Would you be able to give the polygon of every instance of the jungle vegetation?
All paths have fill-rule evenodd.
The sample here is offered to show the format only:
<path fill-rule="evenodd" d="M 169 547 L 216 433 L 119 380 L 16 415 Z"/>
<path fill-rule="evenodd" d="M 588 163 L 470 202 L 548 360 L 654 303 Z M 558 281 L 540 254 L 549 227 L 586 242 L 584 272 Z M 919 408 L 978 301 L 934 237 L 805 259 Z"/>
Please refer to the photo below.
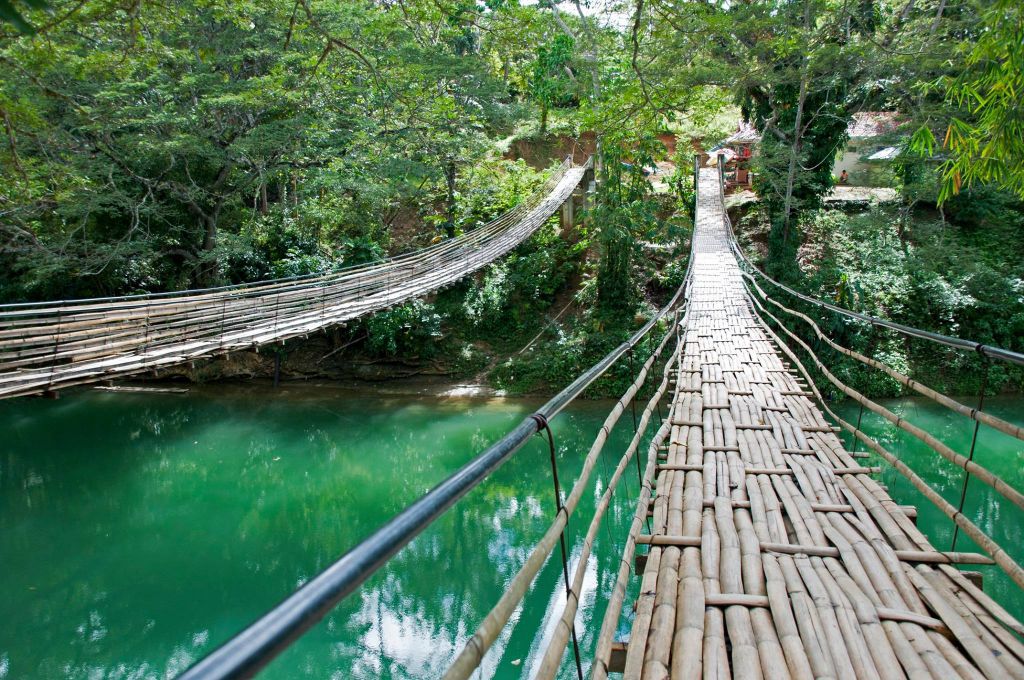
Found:
<path fill-rule="evenodd" d="M 763 132 L 756 167 L 757 208 L 737 216 L 742 237 L 768 273 L 826 298 L 897 321 L 1024 350 L 1024 112 L 1022 97 L 1024 9 L 1012 0 L 750 0 L 742 3 L 669 0 L 522 2 L 518 0 L 183 0 L 152 4 L 133 0 L 0 0 L 0 302 L 157 292 L 327 271 L 379 259 L 473 229 L 520 202 L 566 152 L 594 153 L 601 159 L 598 188 L 581 224 L 568 236 L 551 223 L 507 259 L 438 296 L 367 319 L 340 338 L 370 356 L 444 357 L 452 371 L 473 376 L 485 370 L 496 385 L 521 392 L 558 386 L 619 341 L 682 281 L 692 215 L 691 154 L 720 142 L 742 116 Z M 854 214 L 824 209 L 822 199 L 833 187 L 832 164 L 854 112 L 898 111 L 897 203 Z M 891 340 L 884 345 L 895 361 L 936 373 L 936 359 Z M 862 347 L 879 341 L 850 332 Z"/>

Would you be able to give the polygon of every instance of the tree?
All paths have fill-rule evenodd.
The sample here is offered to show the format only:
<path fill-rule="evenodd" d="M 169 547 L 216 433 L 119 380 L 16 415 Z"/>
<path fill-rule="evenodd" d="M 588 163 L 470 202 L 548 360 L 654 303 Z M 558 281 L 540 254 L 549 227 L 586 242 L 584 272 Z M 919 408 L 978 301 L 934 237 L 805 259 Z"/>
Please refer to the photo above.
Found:
<path fill-rule="evenodd" d="M 946 127 L 942 147 L 950 154 L 940 167 L 942 182 L 938 198 L 940 204 L 975 183 L 995 183 L 1024 198 L 1024 62 L 1024 7 L 1012 0 L 996 0 L 981 13 L 981 21 L 972 41 L 962 43 L 958 50 L 964 61 L 961 71 L 942 76 L 932 86 L 945 90 L 945 102 L 953 109 Z M 926 124 L 915 133 L 911 147 L 929 157 L 935 153 L 936 138 Z"/>
<path fill-rule="evenodd" d="M 541 110 L 540 133 L 545 134 L 547 130 L 548 115 L 550 108 L 566 104 L 572 98 L 576 80 L 570 65 L 573 56 L 574 42 L 570 36 L 561 34 L 555 36 L 549 43 L 538 47 L 530 81 L 531 94 L 538 101 Z"/>
<path fill-rule="evenodd" d="M 607 136 L 602 151 L 601 175 L 593 211 L 593 221 L 598 227 L 600 254 L 597 276 L 597 313 L 602 322 L 621 327 L 632 319 L 641 301 L 638 272 L 640 257 L 639 241 L 649 236 L 657 226 L 656 207 L 650 196 L 651 186 L 643 170 L 653 164 L 653 153 L 658 142 L 654 138 L 635 131 L 620 131 L 613 136 Z"/>
<path fill-rule="evenodd" d="M 0 200 L 0 298 L 46 298 L 159 290 L 227 282 L 341 266 L 352 253 L 383 253 L 392 219 L 409 203 L 427 205 L 425 219 L 434 220 L 432 196 L 440 192 L 445 231 L 453 233 L 461 172 L 494 150 L 489 139 L 507 131 L 523 112 L 480 49 L 486 22 L 510 21 L 501 7 L 488 14 L 462 0 L 371 5 L 344 0 L 211 3 L 195 0 L 168 5 L 102 0 L 86 3 L 52 1 L 50 13 L 28 12 L 24 18 L 39 28 L 32 37 L 0 24 L 0 60 L 6 75 L 0 86 Z"/>

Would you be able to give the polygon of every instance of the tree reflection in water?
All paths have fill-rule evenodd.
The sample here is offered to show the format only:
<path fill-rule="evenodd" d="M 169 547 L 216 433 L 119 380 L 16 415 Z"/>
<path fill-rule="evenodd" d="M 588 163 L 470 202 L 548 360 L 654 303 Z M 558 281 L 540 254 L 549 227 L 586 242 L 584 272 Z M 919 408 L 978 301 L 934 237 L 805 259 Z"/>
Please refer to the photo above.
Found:
<path fill-rule="evenodd" d="M 4 403 L 0 420 L 8 441 L 0 457 L 0 561 L 7 577 L 0 587 L 0 618 L 20 624 L 0 628 L 0 677 L 165 677 L 181 670 L 266 610 L 522 419 L 540 404 L 534 401 L 382 397 L 325 388 L 267 390 L 222 387 L 194 389 L 187 396 L 76 392 L 59 401 L 24 400 Z M 550 521 L 554 508 L 546 445 L 538 438 L 425 532 L 260 677 L 431 678 L 439 675 L 498 598 Z M 485 662 L 482 677 L 525 677 L 564 599 L 560 561 L 549 560 L 529 595 Z M 588 566 L 578 628 L 583 650 L 592 649 L 633 507 L 637 480 L 627 478 Z M 584 402 L 553 421 L 563 485 L 572 481 L 609 405 Z M 592 509 L 614 464 L 610 460 L 577 510 L 584 518 Z M 571 553 L 577 555 L 586 520 L 572 520 L 569 535 Z M 607 455 L 621 448 L 632 432 L 628 423 L 614 433 Z M 567 656 L 565 674 L 576 674 Z"/>

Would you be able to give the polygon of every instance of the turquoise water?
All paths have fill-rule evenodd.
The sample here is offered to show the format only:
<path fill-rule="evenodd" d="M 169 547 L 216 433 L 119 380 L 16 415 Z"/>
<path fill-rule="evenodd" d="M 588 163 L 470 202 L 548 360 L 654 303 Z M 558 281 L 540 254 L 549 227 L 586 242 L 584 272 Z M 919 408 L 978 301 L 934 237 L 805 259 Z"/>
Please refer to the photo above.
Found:
<path fill-rule="evenodd" d="M 269 608 L 508 430 L 540 404 L 529 400 L 385 397 L 320 388 L 193 388 L 187 395 L 77 392 L 57 401 L 19 400 L 0 403 L 0 428 L 4 433 L 0 472 L 0 678 L 161 678 L 178 673 Z M 546 442 L 535 436 L 514 458 L 439 520 L 263 673 L 266 678 L 432 678 L 440 675 L 498 598 L 552 518 L 554 505 Z M 486 660 L 482 677 L 515 678 L 528 676 L 553 617 L 564 601 L 560 560 L 550 558 L 528 597 Z M 583 652 L 592 650 L 634 508 L 637 481 L 627 475 L 589 561 L 578 626 Z M 577 404 L 553 421 L 563 485 L 569 486 L 610 405 L 603 401 Z M 633 433 L 628 412 L 615 432 L 597 476 L 577 512 L 587 520 L 614 464 L 611 457 Z M 577 555 L 586 524 L 581 518 L 570 523 L 570 552 Z M 576 676 L 567 654 L 562 676 Z"/>
<path fill-rule="evenodd" d="M 198 388 L 185 395 L 76 392 L 58 401 L 24 400 L 0 402 L 0 570 L 0 678 L 161 678 L 179 672 L 269 608 L 533 411 L 540 402 L 517 399 L 449 399 L 367 395 L 326 388 Z M 265 671 L 266 678 L 437 678 L 500 595 L 554 512 L 546 444 L 538 437 L 453 509 Z M 560 562 L 552 559 L 486 660 L 481 678 L 528 678 L 563 598 Z M 585 659 L 592 651 L 634 506 L 636 477 L 628 474 L 594 547 L 577 624 Z M 868 413 L 863 425 L 955 504 L 959 499 L 963 472 Z M 563 482 L 568 487 L 610 404 L 584 401 L 553 421 Z M 1024 515 L 981 483 L 970 482 L 965 512 L 1024 562 Z M 903 399 L 885 404 L 966 454 L 973 423 L 920 400 Z M 1024 443 L 982 428 L 975 460 L 1024 489 Z M 952 524 L 888 467 L 881 476 L 896 500 L 919 507 L 919 525 L 939 549 L 951 548 Z M 628 412 L 615 432 L 570 530 L 570 552 L 577 556 L 587 517 L 632 429 Z M 1024 597 L 993 567 L 984 569 L 986 589 L 1018 616 L 1024 615 Z M 1017 422 L 1024 420 L 1020 398 L 989 399 L 990 411 Z M 566 655 L 561 677 L 576 676 L 570 656 Z M 977 550 L 962 534 L 956 549 Z M 844 415 L 856 419 L 856 406 L 843 405 Z"/>
<path fill-rule="evenodd" d="M 959 504 L 965 473 L 909 434 L 897 429 L 879 416 L 865 410 L 862 429 L 902 460 L 955 507 Z M 972 478 L 968 483 L 963 513 L 1000 545 L 1020 564 L 1024 564 L 1024 511 L 1006 500 L 985 483 Z M 894 400 L 880 400 L 881 404 L 910 422 L 926 430 L 964 456 L 968 456 L 975 422 L 922 398 L 906 398 Z M 872 452 L 869 464 L 883 466 L 882 482 L 888 486 L 890 495 L 903 504 L 915 505 L 918 509 L 918 526 L 938 550 L 951 550 L 953 543 L 954 524 L 936 507 L 908 483 L 901 474 Z M 1024 489 L 1024 442 L 981 425 L 973 459 L 1017 489 Z M 1024 593 L 996 566 L 972 566 L 962 568 L 982 572 L 984 589 L 1017 618 L 1024 619 Z M 985 410 L 1015 424 L 1024 425 L 1024 399 L 1015 396 L 986 398 Z M 976 544 L 960 531 L 955 544 L 958 551 L 980 551 Z M 851 424 L 856 424 L 858 405 L 846 402 L 838 411 Z M 975 407 L 978 397 L 957 397 L 960 402 Z M 853 445 L 847 432 L 844 437 L 848 447 Z"/>

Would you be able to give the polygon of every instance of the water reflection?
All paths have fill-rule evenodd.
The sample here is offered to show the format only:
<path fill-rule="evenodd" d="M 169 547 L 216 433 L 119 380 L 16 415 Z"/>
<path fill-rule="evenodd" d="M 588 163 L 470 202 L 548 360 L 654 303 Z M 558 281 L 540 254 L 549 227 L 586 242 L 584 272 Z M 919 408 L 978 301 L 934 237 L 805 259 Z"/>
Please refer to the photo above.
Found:
<path fill-rule="evenodd" d="M 83 392 L 56 402 L 25 400 L 0 404 L 0 425 L 9 437 L 0 459 L 0 560 L 6 577 L 0 586 L 0 619 L 19 624 L 0 627 L 0 678 L 152 678 L 173 676 L 282 598 L 518 422 L 536 403 L 520 401 L 373 398 L 328 390 L 282 391 L 273 400 L 250 390 L 203 390 L 185 395 L 138 395 Z M 546 447 L 539 439 L 524 448 L 485 485 L 474 491 L 264 673 L 264 677 L 425 678 L 439 675 L 498 598 L 555 512 Z M 481 677 L 516 678 L 529 674 L 564 596 L 559 559 L 549 560 L 527 598 L 486 659 Z M 578 624 L 582 647 L 591 649 L 617 567 L 621 545 L 610 545 L 607 537 L 625 537 L 637 481 L 626 479 L 627 491 L 609 511 L 610 530 L 599 535 L 589 562 Z M 605 404 L 584 404 L 554 422 L 561 476 L 572 481 L 606 411 Z M 586 523 L 573 519 L 568 540 L 575 556 Z M 584 495 L 578 512 L 588 514 L 604 486 Z M 609 450 L 621 450 L 630 432 L 616 431 Z M 576 675 L 568 658 L 562 675 Z M 599 480 L 610 469 L 597 466 Z"/>

